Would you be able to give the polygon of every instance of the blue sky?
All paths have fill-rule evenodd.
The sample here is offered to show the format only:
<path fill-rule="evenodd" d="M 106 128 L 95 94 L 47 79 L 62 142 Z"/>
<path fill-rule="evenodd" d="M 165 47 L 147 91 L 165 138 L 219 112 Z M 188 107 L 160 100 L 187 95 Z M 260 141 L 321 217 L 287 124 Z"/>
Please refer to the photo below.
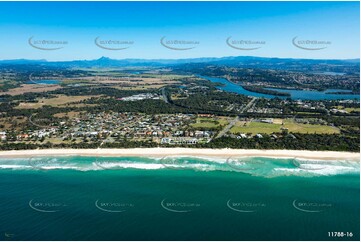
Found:
<path fill-rule="evenodd" d="M 148 59 L 241 56 L 287 57 L 292 58 L 319 58 L 336 59 L 359 58 L 360 46 L 359 2 L 0 2 L 0 59 L 38 59 L 57 60 L 94 59 L 104 56 L 117 59 L 130 58 L 144 58 Z M 133 41 L 128 49 L 116 51 L 100 48 L 93 43 L 97 36 L 102 40 Z M 160 44 L 160 39 L 164 36 L 169 40 L 197 41 L 193 49 L 179 51 L 166 48 Z M 49 51 L 35 48 L 29 45 L 28 41 L 31 36 L 35 40 L 67 41 L 61 49 Z M 297 36 L 297 40 L 307 40 L 328 41 L 327 48 L 312 51 L 299 48 L 292 44 L 292 39 Z M 262 43 L 254 46 L 261 48 L 251 50 L 241 50 L 232 48 L 226 44 L 226 39 L 231 36 L 235 40 L 257 41 Z"/>

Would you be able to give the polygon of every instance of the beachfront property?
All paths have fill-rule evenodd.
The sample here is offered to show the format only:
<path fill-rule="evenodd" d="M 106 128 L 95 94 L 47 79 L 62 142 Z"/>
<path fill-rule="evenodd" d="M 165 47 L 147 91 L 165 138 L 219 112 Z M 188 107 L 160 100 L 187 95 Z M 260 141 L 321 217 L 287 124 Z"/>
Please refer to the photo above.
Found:
<path fill-rule="evenodd" d="M 41 123 L 37 123 L 37 119 L 33 117 L 31 123 L 31 128 L 20 130 L 0 130 L 0 140 L 3 142 L 30 142 L 41 143 L 51 142 L 57 144 L 63 143 L 102 142 L 110 143 L 120 141 L 138 141 L 153 142 L 162 145 L 187 145 L 204 144 L 208 143 L 221 134 L 221 136 L 238 139 L 255 138 L 261 139 L 268 135 L 273 141 L 281 138 L 290 133 L 340 133 L 339 129 L 332 124 L 321 118 L 295 118 L 291 119 L 273 118 L 238 118 L 237 122 L 232 123 L 233 118 L 208 114 L 149 114 L 130 112 L 107 112 L 93 113 L 79 112 L 74 117 L 65 119 L 60 118 L 47 124 Z M 228 124 L 232 124 L 231 128 L 227 128 Z"/>
<path fill-rule="evenodd" d="M 2 141 L 6 141 L 6 136 L 7 138 L 6 133 L 7 132 L 0 132 L 0 140 Z"/>
<path fill-rule="evenodd" d="M 210 130 L 199 130 L 190 125 L 195 122 L 197 116 L 192 114 L 161 114 L 153 115 L 138 113 L 130 113 L 102 112 L 97 114 L 83 113 L 71 119 L 59 122 L 56 125 L 47 127 L 43 124 L 37 126 L 36 119 L 32 119 L 33 125 L 33 129 L 18 131 L 13 133 L 14 139 L 8 139 L 5 131 L 0 132 L 0 139 L 3 141 L 24 142 L 44 142 L 51 141 L 56 143 L 79 142 L 83 141 L 90 142 L 104 141 L 105 142 L 115 142 L 120 140 L 141 141 L 150 141 L 162 144 L 176 145 L 177 144 L 186 144 L 190 145 L 194 144 L 210 142 L 216 133 Z"/>
<path fill-rule="evenodd" d="M 196 144 L 198 143 L 198 139 L 196 138 L 177 137 L 172 137 L 174 138 L 162 138 L 161 140 L 161 144 L 167 144 L 171 145 L 182 144 Z"/>

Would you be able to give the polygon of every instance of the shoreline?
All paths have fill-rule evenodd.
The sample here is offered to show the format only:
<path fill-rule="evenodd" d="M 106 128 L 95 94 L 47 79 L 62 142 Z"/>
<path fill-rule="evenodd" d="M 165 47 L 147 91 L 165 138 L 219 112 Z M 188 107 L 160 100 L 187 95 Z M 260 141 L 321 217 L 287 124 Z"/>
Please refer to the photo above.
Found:
<path fill-rule="evenodd" d="M 222 149 L 207 149 L 185 148 L 132 148 L 130 149 L 48 149 L 26 150 L 22 150 L 0 151 L 0 158 L 23 158 L 37 156 L 37 157 L 46 156 L 84 156 L 107 157 L 124 157 L 128 156 L 139 157 L 153 157 L 176 156 L 212 157 L 227 158 L 232 156 L 243 157 L 259 157 L 282 158 L 297 158 L 315 160 L 328 160 L 332 161 L 337 160 L 341 160 L 360 161 L 360 153 L 350 152 L 328 151 L 291 150 L 268 150 L 246 149 L 230 149 L 226 148 Z"/>

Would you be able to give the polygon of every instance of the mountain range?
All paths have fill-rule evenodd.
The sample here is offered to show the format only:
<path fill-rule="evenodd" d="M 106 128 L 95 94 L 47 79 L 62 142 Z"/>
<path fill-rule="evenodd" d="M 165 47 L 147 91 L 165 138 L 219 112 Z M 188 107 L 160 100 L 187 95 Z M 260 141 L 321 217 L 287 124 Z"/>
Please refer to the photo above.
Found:
<path fill-rule="evenodd" d="M 138 66 L 151 66 L 155 67 L 162 66 L 169 66 L 189 64 L 213 64 L 218 65 L 241 66 L 273 66 L 275 67 L 285 65 L 289 66 L 296 65 L 339 65 L 354 66 L 360 64 L 360 59 L 345 59 L 341 60 L 333 59 L 304 59 L 282 58 L 272 58 L 248 56 L 237 56 L 216 58 L 214 57 L 194 58 L 180 59 L 112 59 L 104 56 L 94 60 L 83 60 L 61 61 L 48 61 L 44 59 L 36 60 L 21 59 L 7 60 L 0 60 L 0 65 L 26 65 L 30 64 L 50 66 L 77 67 L 85 68 L 88 67 L 115 67 Z"/>

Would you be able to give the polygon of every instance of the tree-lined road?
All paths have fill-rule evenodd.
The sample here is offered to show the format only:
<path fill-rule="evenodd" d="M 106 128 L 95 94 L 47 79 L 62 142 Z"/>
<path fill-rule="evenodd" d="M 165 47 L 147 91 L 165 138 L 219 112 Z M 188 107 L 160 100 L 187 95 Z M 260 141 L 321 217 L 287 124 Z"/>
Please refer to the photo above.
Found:
<path fill-rule="evenodd" d="M 224 129 L 220 131 L 216 137 L 217 138 L 219 138 L 225 135 L 239 120 L 239 116 L 238 116 L 230 122 Z M 254 104 L 257 99 L 256 97 L 253 97 L 251 101 L 240 111 L 240 113 L 244 113 L 245 112 Z"/>

